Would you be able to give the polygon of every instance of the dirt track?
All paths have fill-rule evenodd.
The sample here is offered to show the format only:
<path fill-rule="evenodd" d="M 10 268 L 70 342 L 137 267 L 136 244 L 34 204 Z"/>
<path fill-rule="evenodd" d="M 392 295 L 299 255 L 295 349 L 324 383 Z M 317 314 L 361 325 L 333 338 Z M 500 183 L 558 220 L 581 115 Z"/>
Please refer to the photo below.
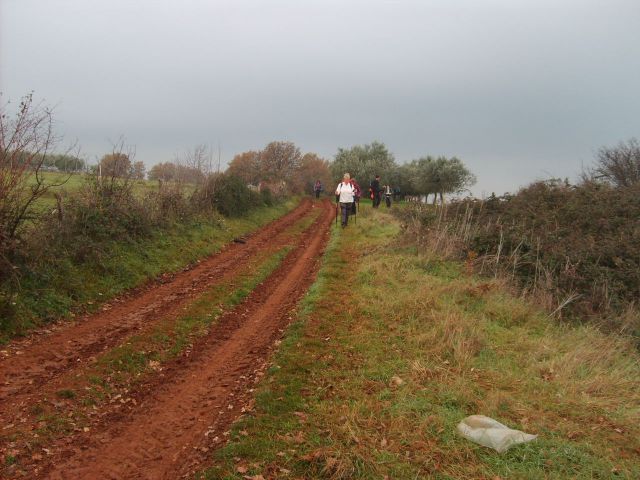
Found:
<path fill-rule="evenodd" d="M 146 329 L 162 318 L 176 317 L 183 307 L 213 285 L 233 281 L 243 267 L 254 257 L 276 249 L 288 242 L 293 248 L 278 268 L 241 303 L 225 313 L 193 348 L 187 358 L 181 357 L 164 366 L 163 370 L 139 385 L 129 396 L 132 401 L 125 410 L 105 406 L 88 430 L 60 437 L 45 449 L 47 457 L 37 453 L 20 464 L 34 478 L 74 479 L 180 478 L 202 468 L 210 452 L 224 441 L 226 430 L 251 399 L 251 387 L 261 374 L 274 344 L 290 321 L 291 311 L 313 281 L 320 256 L 327 240 L 334 209 L 326 203 L 315 205 L 306 200 L 295 210 L 250 236 L 244 244 L 233 244 L 189 270 L 176 275 L 165 283 L 152 285 L 117 301 L 107 310 L 10 346 L 8 356 L 0 361 L 0 420 L 3 425 L 29 425 L 28 408 L 64 386 L 82 366 L 95 360 L 95 355 L 113 348 L 130 336 Z M 287 235 L 286 228 L 317 213 L 319 206 L 323 211 L 301 235 Z M 10 475 L 18 472 L 15 468 L 4 473 Z"/>

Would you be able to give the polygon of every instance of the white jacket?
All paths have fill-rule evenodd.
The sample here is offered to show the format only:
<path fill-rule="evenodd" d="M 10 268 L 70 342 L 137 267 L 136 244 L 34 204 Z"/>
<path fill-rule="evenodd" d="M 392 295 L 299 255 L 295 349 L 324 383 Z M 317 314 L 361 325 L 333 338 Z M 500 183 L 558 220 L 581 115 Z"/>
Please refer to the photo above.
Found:
<path fill-rule="evenodd" d="M 340 196 L 339 201 L 341 203 L 352 203 L 354 200 L 354 189 L 352 185 L 348 183 L 341 182 L 338 186 L 336 190 L 335 194 Z"/>

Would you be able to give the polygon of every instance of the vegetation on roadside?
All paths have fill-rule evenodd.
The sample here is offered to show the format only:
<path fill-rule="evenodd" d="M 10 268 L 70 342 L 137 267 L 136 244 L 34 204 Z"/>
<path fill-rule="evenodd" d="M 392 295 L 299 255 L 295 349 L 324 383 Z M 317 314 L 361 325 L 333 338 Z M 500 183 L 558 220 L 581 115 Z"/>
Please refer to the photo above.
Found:
<path fill-rule="evenodd" d="M 637 413 L 640 407 L 640 359 L 632 343 L 623 337 L 603 333 L 589 326 L 569 327 L 555 322 L 541 309 L 507 293 L 502 282 L 474 276 L 461 262 L 434 258 L 400 235 L 399 223 L 385 213 L 363 209 L 357 226 L 335 231 L 317 280 L 300 307 L 297 321 L 291 326 L 267 376 L 259 387 L 254 410 L 234 425 L 228 444 L 215 453 L 214 466 L 201 474 L 202 478 L 353 478 L 638 478 L 640 447 Z M 540 435 L 535 442 L 514 447 L 503 455 L 472 443 L 455 434 L 456 423 L 471 414 L 486 414 L 514 428 Z"/>
<path fill-rule="evenodd" d="M 439 208 L 417 205 L 397 211 L 407 230 L 423 248 L 435 254 L 466 260 L 468 267 L 487 275 L 507 278 L 522 292 L 533 296 L 551 312 L 560 317 L 593 321 L 608 330 L 624 331 L 640 339 L 640 315 L 636 307 L 640 292 L 640 183 L 624 187 L 615 187 L 605 183 L 586 181 L 574 186 L 560 180 L 533 183 L 514 195 L 492 196 L 485 200 L 464 200 Z"/>

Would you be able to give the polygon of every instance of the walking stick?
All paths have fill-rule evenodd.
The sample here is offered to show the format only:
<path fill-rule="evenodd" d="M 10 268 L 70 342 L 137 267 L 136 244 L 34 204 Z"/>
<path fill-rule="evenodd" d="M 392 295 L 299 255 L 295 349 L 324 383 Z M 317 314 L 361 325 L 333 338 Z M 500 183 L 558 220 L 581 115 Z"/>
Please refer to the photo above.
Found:
<path fill-rule="evenodd" d="M 338 202 L 336 202 L 336 208 L 335 223 L 337 227 L 338 224 Z"/>
<path fill-rule="evenodd" d="M 354 225 L 357 225 L 357 215 L 359 208 L 359 202 L 357 199 L 355 202 L 356 208 L 355 206 L 354 221 Z"/>

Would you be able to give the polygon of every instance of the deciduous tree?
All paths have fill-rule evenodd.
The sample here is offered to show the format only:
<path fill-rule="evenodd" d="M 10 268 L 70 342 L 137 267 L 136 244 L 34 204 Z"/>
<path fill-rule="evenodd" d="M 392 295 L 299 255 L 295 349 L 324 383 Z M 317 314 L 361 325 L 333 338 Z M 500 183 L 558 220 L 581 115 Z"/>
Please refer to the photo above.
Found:
<path fill-rule="evenodd" d="M 436 158 L 430 156 L 426 156 L 412 162 L 411 167 L 414 173 L 413 182 L 414 188 L 421 194 L 428 195 L 433 194 L 435 204 L 438 194 L 443 203 L 445 194 L 458 193 L 475 184 L 476 178 L 466 167 L 460 159 L 453 157 L 449 159 L 443 156 Z"/>
<path fill-rule="evenodd" d="M 626 187 L 640 183 L 640 145 L 637 139 L 633 138 L 625 142 L 621 142 L 615 147 L 604 147 L 599 150 L 597 158 L 596 171 L 596 176 L 606 180 L 614 185 L 618 187 Z"/>
<path fill-rule="evenodd" d="M 122 178 L 131 176 L 132 172 L 132 164 L 128 154 L 120 152 L 113 152 L 103 156 L 99 163 L 100 175 L 106 177 L 118 177 Z"/>
<path fill-rule="evenodd" d="M 360 184 L 364 188 L 368 187 L 369 183 L 376 175 L 380 175 L 383 183 L 389 182 L 396 167 L 394 156 L 388 150 L 386 146 L 382 143 L 374 141 L 370 144 L 364 145 L 357 145 L 347 149 L 340 148 L 331 167 L 333 177 L 336 182 L 340 180 L 345 172 L 349 172 Z"/>
<path fill-rule="evenodd" d="M 329 166 L 329 161 L 320 157 L 314 153 L 306 153 L 301 160 L 300 167 L 295 175 L 295 181 L 294 190 L 299 193 L 305 192 L 312 193 L 316 180 L 320 180 L 325 187 L 325 191 L 332 188 L 328 186 L 333 183 L 331 172 Z"/>
<path fill-rule="evenodd" d="M 260 158 L 260 152 L 254 151 L 247 151 L 234 156 L 227 169 L 227 173 L 243 180 L 248 185 L 253 185 L 257 186 L 260 182 L 262 178 L 262 172 Z"/>
<path fill-rule="evenodd" d="M 299 148 L 293 142 L 279 141 L 275 141 L 268 144 L 260 153 L 260 162 L 263 180 L 291 182 L 294 172 L 299 168 L 302 156 Z"/>
<path fill-rule="evenodd" d="M 141 161 L 136 161 L 133 165 L 133 178 L 137 180 L 143 180 L 145 177 L 146 173 L 146 169 L 145 164 Z"/>

